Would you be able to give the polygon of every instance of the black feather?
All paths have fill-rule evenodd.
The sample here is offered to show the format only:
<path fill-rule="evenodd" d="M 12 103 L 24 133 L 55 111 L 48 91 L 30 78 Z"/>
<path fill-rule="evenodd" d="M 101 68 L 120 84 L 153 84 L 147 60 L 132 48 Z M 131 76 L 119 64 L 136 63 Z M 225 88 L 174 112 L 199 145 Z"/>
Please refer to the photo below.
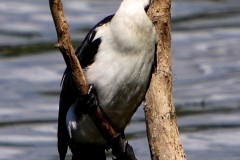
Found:
<path fill-rule="evenodd" d="M 94 58 L 98 50 L 98 47 L 101 43 L 101 38 L 97 38 L 97 39 L 93 41 L 94 37 L 95 39 L 96 32 L 96 28 L 97 28 L 105 24 L 110 22 L 114 15 L 111 15 L 105 18 L 96 25 L 93 28 L 87 35 L 84 40 L 80 46 L 76 51 L 76 54 L 80 62 L 82 68 L 88 67 L 87 66 L 92 64 L 94 60 Z"/>

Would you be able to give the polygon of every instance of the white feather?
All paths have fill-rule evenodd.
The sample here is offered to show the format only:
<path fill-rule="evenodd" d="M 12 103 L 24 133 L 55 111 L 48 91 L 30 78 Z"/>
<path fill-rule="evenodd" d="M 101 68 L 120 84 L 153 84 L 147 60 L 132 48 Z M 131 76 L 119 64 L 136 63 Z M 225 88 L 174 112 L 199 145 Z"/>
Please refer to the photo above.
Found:
<path fill-rule="evenodd" d="M 149 2 L 149 0 L 124 0 L 110 23 L 103 25 L 96 29 L 97 31 L 95 39 L 101 37 L 102 41 L 93 64 L 85 69 L 85 74 L 89 84 L 95 84 L 96 89 L 100 105 L 103 111 L 106 115 L 115 129 L 119 132 L 124 130 L 126 126 L 129 122 L 134 112 L 136 105 L 140 104 L 145 95 L 151 72 L 154 61 L 154 57 L 156 38 L 156 32 L 152 23 L 146 15 L 144 8 Z M 103 144 L 104 140 L 88 115 L 83 115 L 77 120 L 77 130 L 73 131 L 72 135 L 77 142 L 82 143 L 98 143 Z M 67 123 L 74 115 L 73 108 L 76 106 L 73 104 L 67 115 Z"/>

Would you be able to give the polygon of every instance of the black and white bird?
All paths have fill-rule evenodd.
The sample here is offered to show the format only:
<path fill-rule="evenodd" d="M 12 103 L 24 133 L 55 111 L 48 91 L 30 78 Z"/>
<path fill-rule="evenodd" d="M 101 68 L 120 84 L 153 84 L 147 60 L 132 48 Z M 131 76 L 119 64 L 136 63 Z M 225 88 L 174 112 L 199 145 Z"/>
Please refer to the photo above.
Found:
<path fill-rule="evenodd" d="M 116 131 L 124 136 L 124 130 L 129 123 L 134 113 L 143 100 L 145 96 L 151 77 L 155 62 L 156 41 L 156 32 L 153 24 L 146 14 L 146 12 L 151 0 L 123 0 L 119 8 L 115 14 L 107 17 L 98 23 L 87 35 L 80 47 L 77 49 L 76 54 L 80 62 L 87 80 L 89 84 L 94 84 L 98 102 L 103 112 Z M 72 150 L 74 159 L 81 157 L 86 157 L 86 159 L 105 159 L 105 149 L 104 147 L 105 141 L 88 114 L 83 113 L 77 108 L 81 107 L 78 100 L 78 95 L 72 77 L 70 70 L 66 68 L 63 78 L 60 100 L 58 126 L 58 150 L 60 155 L 60 159 L 64 160 L 69 145 Z M 70 123 L 72 128 L 68 128 Z"/>

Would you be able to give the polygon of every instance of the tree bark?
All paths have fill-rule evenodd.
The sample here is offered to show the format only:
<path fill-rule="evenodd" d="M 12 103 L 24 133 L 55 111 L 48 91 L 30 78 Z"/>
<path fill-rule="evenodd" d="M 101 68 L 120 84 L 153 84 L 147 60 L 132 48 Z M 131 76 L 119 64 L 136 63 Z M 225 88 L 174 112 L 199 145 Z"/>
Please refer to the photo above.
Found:
<path fill-rule="evenodd" d="M 180 141 L 176 114 L 173 102 L 172 93 L 172 81 L 171 58 L 171 0 L 153 0 L 148 10 L 148 16 L 153 22 L 156 28 L 158 41 L 157 50 L 157 66 L 155 71 L 152 75 L 151 82 L 147 94 L 144 108 L 146 121 L 148 139 L 151 155 L 152 160 L 185 160 L 186 156 Z"/>
<path fill-rule="evenodd" d="M 67 66 L 72 72 L 72 76 L 76 86 L 79 95 L 86 95 L 88 91 L 88 84 L 85 77 L 83 73 L 83 71 L 77 58 L 75 54 L 75 52 L 71 43 L 70 33 L 69 28 L 69 26 L 65 17 L 63 7 L 61 0 L 49 0 L 50 9 L 51 11 L 55 26 L 58 38 L 58 43 L 54 45 L 56 47 L 60 50 Z"/>

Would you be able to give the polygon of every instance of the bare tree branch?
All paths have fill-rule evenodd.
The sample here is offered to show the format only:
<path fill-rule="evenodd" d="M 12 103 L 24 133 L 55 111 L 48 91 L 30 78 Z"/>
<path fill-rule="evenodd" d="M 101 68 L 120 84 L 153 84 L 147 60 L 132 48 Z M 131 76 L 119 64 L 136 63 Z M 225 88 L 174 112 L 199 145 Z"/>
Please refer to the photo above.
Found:
<path fill-rule="evenodd" d="M 66 64 L 69 69 L 71 69 L 73 76 L 74 81 L 79 94 L 83 95 L 87 94 L 88 90 L 88 85 L 82 69 L 78 60 L 75 54 L 75 52 L 71 43 L 69 27 L 65 17 L 64 14 L 63 6 L 61 0 L 49 0 L 50 7 L 52 15 L 56 29 L 58 38 L 58 43 L 54 45 L 60 50 L 62 54 Z"/>
<path fill-rule="evenodd" d="M 172 95 L 172 81 L 171 58 L 171 0 L 153 0 L 151 6 L 149 7 L 148 14 L 149 17 L 153 22 L 156 28 L 158 40 L 157 53 L 157 67 L 155 72 L 153 73 L 149 89 L 146 96 L 145 107 L 144 106 L 146 120 L 147 132 L 150 149 L 152 160 L 185 160 L 186 158 L 185 154 L 182 147 L 179 137 L 175 108 L 174 107 Z"/>

